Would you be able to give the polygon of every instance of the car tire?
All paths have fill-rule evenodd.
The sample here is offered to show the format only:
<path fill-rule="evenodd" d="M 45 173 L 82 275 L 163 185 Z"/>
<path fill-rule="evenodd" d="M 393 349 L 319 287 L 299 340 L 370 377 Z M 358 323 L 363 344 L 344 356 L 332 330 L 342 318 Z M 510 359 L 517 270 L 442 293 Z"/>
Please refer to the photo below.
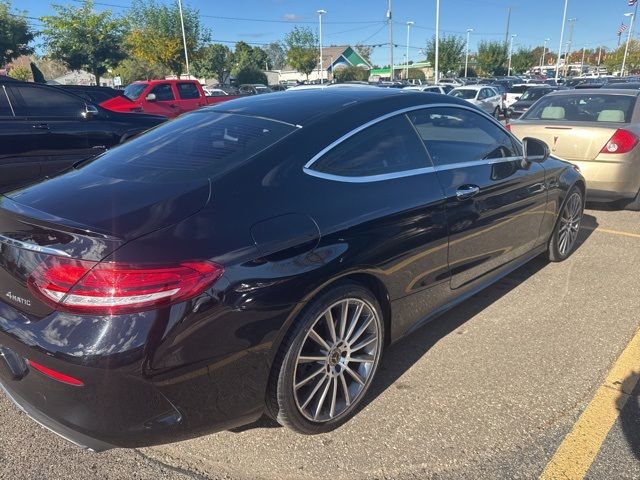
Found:
<path fill-rule="evenodd" d="M 628 203 L 624 206 L 624 209 L 632 211 L 640 211 L 640 191 L 639 191 L 634 200 Z"/>
<path fill-rule="evenodd" d="M 555 262 L 559 262 L 568 258 L 575 250 L 584 208 L 584 195 L 580 188 L 573 186 L 569 191 L 563 204 L 555 227 L 549 242 L 548 252 L 550 261 Z"/>
<path fill-rule="evenodd" d="M 269 414 L 281 424 L 299 433 L 311 435 L 330 431 L 342 425 L 358 411 L 375 375 L 380 362 L 384 341 L 384 325 L 381 308 L 375 296 L 366 289 L 356 283 L 344 283 L 329 290 L 310 303 L 299 315 L 284 341 L 275 360 L 267 400 Z"/>

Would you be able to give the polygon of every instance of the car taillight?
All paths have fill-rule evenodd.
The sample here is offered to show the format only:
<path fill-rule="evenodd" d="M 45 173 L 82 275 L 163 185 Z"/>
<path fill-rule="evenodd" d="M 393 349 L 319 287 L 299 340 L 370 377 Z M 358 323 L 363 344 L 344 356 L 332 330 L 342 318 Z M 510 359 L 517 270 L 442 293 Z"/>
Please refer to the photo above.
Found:
<path fill-rule="evenodd" d="M 48 257 L 46 261 L 37 267 L 28 279 L 29 286 L 32 292 L 55 308 L 80 313 L 117 314 L 137 312 L 171 304 L 189 299 L 201 293 L 222 275 L 223 268 L 213 263 L 201 261 L 185 262 L 176 265 L 142 266 L 112 262 L 100 263 L 56 257 Z"/>
<path fill-rule="evenodd" d="M 623 129 L 617 129 L 613 135 L 602 149 L 600 153 L 617 154 L 622 154 L 630 152 L 639 143 L 639 138 L 633 133 Z"/>
<path fill-rule="evenodd" d="M 508 124 L 505 124 L 505 128 L 510 132 L 512 131 L 512 128 L 510 123 L 506 123 Z"/>

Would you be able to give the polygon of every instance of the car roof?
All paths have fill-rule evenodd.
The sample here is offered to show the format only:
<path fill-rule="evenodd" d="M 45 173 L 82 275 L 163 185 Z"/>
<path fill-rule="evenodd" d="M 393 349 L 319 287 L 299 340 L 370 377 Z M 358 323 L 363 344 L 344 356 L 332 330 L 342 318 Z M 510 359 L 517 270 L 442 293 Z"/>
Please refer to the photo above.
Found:
<path fill-rule="evenodd" d="M 604 94 L 619 95 L 636 96 L 640 95 L 640 90 L 629 89 L 613 88 L 586 88 L 577 90 L 573 89 L 569 89 L 555 90 L 549 93 L 548 96 L 569 95 L 573 95 Z"/>
<path fill-rule="evenodd" d="M 493 86 L 491 85 L 487 85 L 483 84 L 481 85 L 468 85 L 457 87 L 452 90 L 465 90 L 463 89 L 472 90 L 479 90 L 483 88 L 490 88 Z"/>
<path fill-rule="evenodd" d="M 348 87 L 333 86 L 308 89 L 291 89 L 266 95 L 244 97 L 201 109 L 200 111 L 211 111 L 240 114 L 267 118 L 295 125 L 305 126 L 321 118 L 352 109 L 366 107 L 372 118 L 404 108 L 442 102 L 443 95 L 412 90 L 380 88 L 371 86 Z M 447 103 L 470 106 L 465 100 L 448 97 Z"/>

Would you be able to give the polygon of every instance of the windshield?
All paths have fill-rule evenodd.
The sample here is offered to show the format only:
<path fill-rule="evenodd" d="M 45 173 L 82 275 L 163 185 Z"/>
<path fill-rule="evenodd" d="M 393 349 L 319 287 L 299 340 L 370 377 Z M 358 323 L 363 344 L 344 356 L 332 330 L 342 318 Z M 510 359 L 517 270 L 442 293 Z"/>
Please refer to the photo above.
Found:
<path fill-rule="evenodd" d="M 530 89 L 525 92 L 521 97 L 520 100 L 527 101 L 531 101 L 536 100 L 542 97 L 551 91 L 552 90 L 546 89 L 539 89 L 533 88 L 535 89 Z"/>
<path fill-rule="evenodd" d="M 477 92 L 476 90 L 464 89 L 455 89 L 457 90 L 453 90 L 448 94 L 454 97 L 460 98 L 468 100 L 477 98 L 476 97 Z"/>
<path fill-rule="evenodd" d="M 623 95 L 596 94 L 590 95 L 567 94 L 560 96 L 546 96 L 541 99 L 521 118 L 529 120 L 539 120 L 585 122 L 611 122 L 626 123 L 630 122 L 636 98 L 635 96 Z"/>
<path fill-rule="evenodd" d="M 105 153 L 83 167 L 90 173 L 105 177 L 149 183 L 175 182 L 188 181 L 201 178 L 214 178 L 243 163 L 295 130 L 295 126 L 266 119 L 241 115 L 214 113 L 207 110 L 189 114 L 155 128 L 136 138 Z"/>
<path fill-rule="evenodd" d="M 135 83 L 127 86 L 124 90 L 124 96 L 132 100 L 137 100 L 146 88 L 148 84 L 144 83 Z"/>

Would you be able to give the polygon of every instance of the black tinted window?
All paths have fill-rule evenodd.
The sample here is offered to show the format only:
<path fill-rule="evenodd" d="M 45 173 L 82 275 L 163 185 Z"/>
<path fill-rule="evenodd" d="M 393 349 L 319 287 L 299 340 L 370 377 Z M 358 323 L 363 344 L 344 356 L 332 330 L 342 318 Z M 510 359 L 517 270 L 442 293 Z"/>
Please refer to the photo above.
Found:
<path fill-rule="evenodd" d="M 26 114 L 30 116 L 39 117 L 47 116 L 62 117 L 74 117 L 81 118 L 82 114 L 85 110 L 85 104 L 84 100 L 75 96 L 50 88 L 41 88 L 32 86 L 16 85 L 10 87 L 23 99 L 26 109 Z"/>
<path fill-rule="evenodd" d="M 191 83 L 178 83 L 177 86 L 179 97 L 182 99 L 200 99 L 200 94 L 195 84 Z"/>
<path fill-rule="evenodd" d="M 98 175 L 114 178 L 150 182 L 166 182 L 215 177 L 242 163 L 296 129 L 292 126 L 264 119 L 245 116 L 207 112 L 199 112 L 187 115 L 160 126 L 110 151 L 83 167 Z"/>
<path fill-rule="evenodd" d="M 407 114 L 426 146 L 436 166 L 446 165 L 487 159 L 520 156 L 519 146 L 512 139 L 508 133 L 489 120 L 478 114 L 469 110 L 443 107 L 427 109 Z"/>
<path fill-rule="evenodd" d="M 13 114 L 7 97 L 8 93 L 1 85 L 0 88 L 0 117 L 13 116 Z"/>
<path fill-rule="evenodd" d="M 157 101 L 169 101 L 174 100 L 174 95 L 170 84 L 161 84 L 152 88 L 151 93 L 155 94 Z"/>
<path fill-rule="evenodd" d="M 341 143 L 318 160 L 310 167 L 314 170 L 329 174 L 350 177 L 359 177 L 394 173 L 421 168 L 429 166 L 425 151 L 418 138 L 405 117 L 401 115 L 378 123 L 354 135 Z"/>
<path fill-rule="evenodd" d="M 636 100 L 636 96 L 625 95 L 593 94 L 595 95 L 563 94 L 563 95 L 543 97 L 522 118 L 551 121 L 598 122 L 613 122 L 630 123 Z"/>

